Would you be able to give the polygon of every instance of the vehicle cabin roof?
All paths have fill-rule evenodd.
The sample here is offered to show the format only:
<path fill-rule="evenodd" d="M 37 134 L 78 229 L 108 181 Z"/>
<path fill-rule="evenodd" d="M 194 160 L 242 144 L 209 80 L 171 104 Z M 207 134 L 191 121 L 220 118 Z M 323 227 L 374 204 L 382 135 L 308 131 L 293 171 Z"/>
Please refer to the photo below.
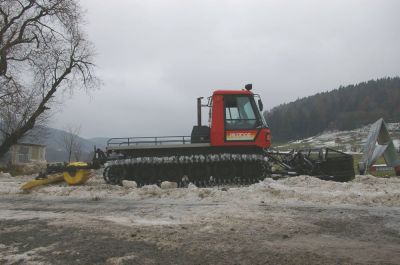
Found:
<path fill-rule="evenodd" d="M 250 91 L 244 89 L 242 90 L 217 90 L 213 92 L 213 95 L 250 95 L 254 94 Z"/>

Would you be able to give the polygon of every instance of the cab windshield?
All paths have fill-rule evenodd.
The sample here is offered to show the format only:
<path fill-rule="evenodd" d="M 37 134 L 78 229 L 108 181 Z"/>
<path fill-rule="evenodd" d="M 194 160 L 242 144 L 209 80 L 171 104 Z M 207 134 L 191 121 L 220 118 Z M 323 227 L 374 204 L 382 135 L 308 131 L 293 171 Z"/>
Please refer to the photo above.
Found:
<path fill-rule="evenodd" d="M 255 102 L 253 96 L 239 95 L 228 95 L 224 97 L 225 113 L 225 126 L 226 130 L 248 130 L 255 129 L 263 124 L 262 119 Z"/>

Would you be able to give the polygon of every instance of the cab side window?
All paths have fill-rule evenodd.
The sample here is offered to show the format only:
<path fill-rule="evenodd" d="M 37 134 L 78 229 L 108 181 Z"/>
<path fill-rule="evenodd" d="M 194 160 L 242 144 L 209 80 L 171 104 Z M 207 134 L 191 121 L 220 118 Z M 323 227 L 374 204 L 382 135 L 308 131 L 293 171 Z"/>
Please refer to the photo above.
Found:
<path fill-rule="evenodd" d="M 225 114 L 225 128 L 228 130 L 243 130 L 254 129 L 256 126 L 256 116 L 254 111 L 254 107 L 249 96 L 234 95 L 224 96 Z"/>

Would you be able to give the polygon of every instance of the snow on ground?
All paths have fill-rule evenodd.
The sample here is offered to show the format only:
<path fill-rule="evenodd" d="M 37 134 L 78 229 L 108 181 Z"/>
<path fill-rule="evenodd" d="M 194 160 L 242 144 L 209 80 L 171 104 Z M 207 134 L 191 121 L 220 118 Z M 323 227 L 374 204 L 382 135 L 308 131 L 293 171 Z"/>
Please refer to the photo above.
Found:
<path fill-rule="evenodd" d="M 43 252 L 47 251 L 50 249 L 47 247 L 40 247 L 21 253 L 15 254 L 18 250 L 19 249 L 15 247 L 8 250 L 6 245 L 0 244 L 0 250 L 3 256 L 3 261 L 7 263 L 4 264 L 21 264 L 22 260 L 24 263 L 22 264 L 39 265 L 46 265 L 50 263 L 38 261 L 36 260 L 39 256 L 40 258 L 40 253 Z"/>
<path fill-rule="evenodd" d="M 399 256 L 400 214 L 400 177 L 378 178 L 371 176 L 357 176 L 353 181 L 346 183 L 331 182 L 308 176 L 299 176 L 276 180 L 270 179 L 246 187 L 230 187 L 198 188 L 190 184 L 188 188 L 174 188 L 169 184 L 163 189 L 154 185 L 137 188 L 133 185 L 116 186 L 105 184 L 99 171 L 83 186 L 68 186 L 65 182 L 36 188 L 25 194 L 18 188 L 34 176 L 0 177 L 0 264 L 56 264 L 60 263 L 71 264 L 98 264 L 100 259 L 106 264 L 130 263 L 141 264 L 192 264 L 194 259 L 203 264 L 266 264 L 320 264 L 398 264 Z"/>
<path fill-rule="evenodd" d="M 52 184 L 35 188 L 28 192 L 30 196 L 41 198 L 49 197 L 78 198 L 93 200 L 99 200 L 109 198 L 120 198 L 136 200 L 152 199 L 165 201 L 206 202 L 223 202 L 236 203 L 245 202 L 286 203 L 290 204 L 297 203 L 331 205 L 353 205 L 376 206 L 400 206 L 400 178 L 395 177 L 389 178 L 379 178 L 372 176 L 357 176 L 352 182 L 342 183 L 322 180 L 309 176 L 298 176 L 275 180 L 268 178 L 261 182 L 249 186 L 239 187 L 226 187 L 198 188 L 191 184 L 188 188 L 172 188 L 162 189 L 155 185 L 151 185 L 138 188 L 130 185 L 122 187 L 106 184 L 100 175 L 94 175 L 85 185 L 77 186 L 69 186 L 65 183 Z M 23 198 L 26 194 L 19 189 L 21 185 L 32 178 L 30 175 L 21 177 L 12 177 L 0 178 L 0 195 L 9 195 Z"/>
<path fill-rule="evenodd" d="M 392 141 L 394 142 L 393 143 L 396 149 L 399 149 L 400 147 L 400 140 L 396 139 Z"/>
<path fill-rule="evenodd" d="M 292 141 L 286 144 L 278 146 L 276 147 L 283 148 L 287 148 L 291 149 L 295 146 L 304 147 L 319 148 L 328 147 L 337 149 L 348 152 L 354 150 L 361 151 L 367 138 L 371 125 L 368 125 L 361 128 L 345 131 L 326 131 L 318 135 L 314 136 L 304 139 Z M 390 134 L 396 147 L 399 148 L 400 144 L 400 123 L 387 123 L 387 127 Z"/>

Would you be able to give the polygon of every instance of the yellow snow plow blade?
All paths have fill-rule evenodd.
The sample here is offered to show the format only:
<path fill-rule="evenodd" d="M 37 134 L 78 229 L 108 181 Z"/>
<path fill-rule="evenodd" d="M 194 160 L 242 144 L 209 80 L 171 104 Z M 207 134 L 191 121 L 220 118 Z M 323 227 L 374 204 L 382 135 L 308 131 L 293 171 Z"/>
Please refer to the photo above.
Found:
<path fill-rule="evenodd" d="M 78 169 L 75 167 L 83 167 L 88 166 L 88 164 L 84 162 L 76 162 L 68 164 L 66 171 L 63 172 L 63 176 L 65 181 L 66 182 L 70 185 L 77 185 L 85 183 L 90 177 L 90 169 Z"/>
<path fill-rule="evenodd" d="M 47 175 L 47 177 L 42 179 L 38 179 L 32 180 L 24 184 L 21 188 L 23 190 L 28 190 L 34 187 L 64 181 L 70 185 L 79 185 L 84 183 L 91 177 L 90 172 L 90 168 L 88 168 L 88 164 L 84 162 L 75 162 L 68 164 L 65 168 L 61 169 L 60 173 L 55 173 L 51 175 Z"/>
<path fill-rule="evenodd" d="M 34 187 L 38 186 L 45 185 L 53 183 L 57 183 L 62 181 L 64 180 L 64 176 L 61 174 L 57 174 L 47 177 L 49 178 L 33 180 L 26 183 L 20 188 L 23 190 L 28 190 Z"/>

